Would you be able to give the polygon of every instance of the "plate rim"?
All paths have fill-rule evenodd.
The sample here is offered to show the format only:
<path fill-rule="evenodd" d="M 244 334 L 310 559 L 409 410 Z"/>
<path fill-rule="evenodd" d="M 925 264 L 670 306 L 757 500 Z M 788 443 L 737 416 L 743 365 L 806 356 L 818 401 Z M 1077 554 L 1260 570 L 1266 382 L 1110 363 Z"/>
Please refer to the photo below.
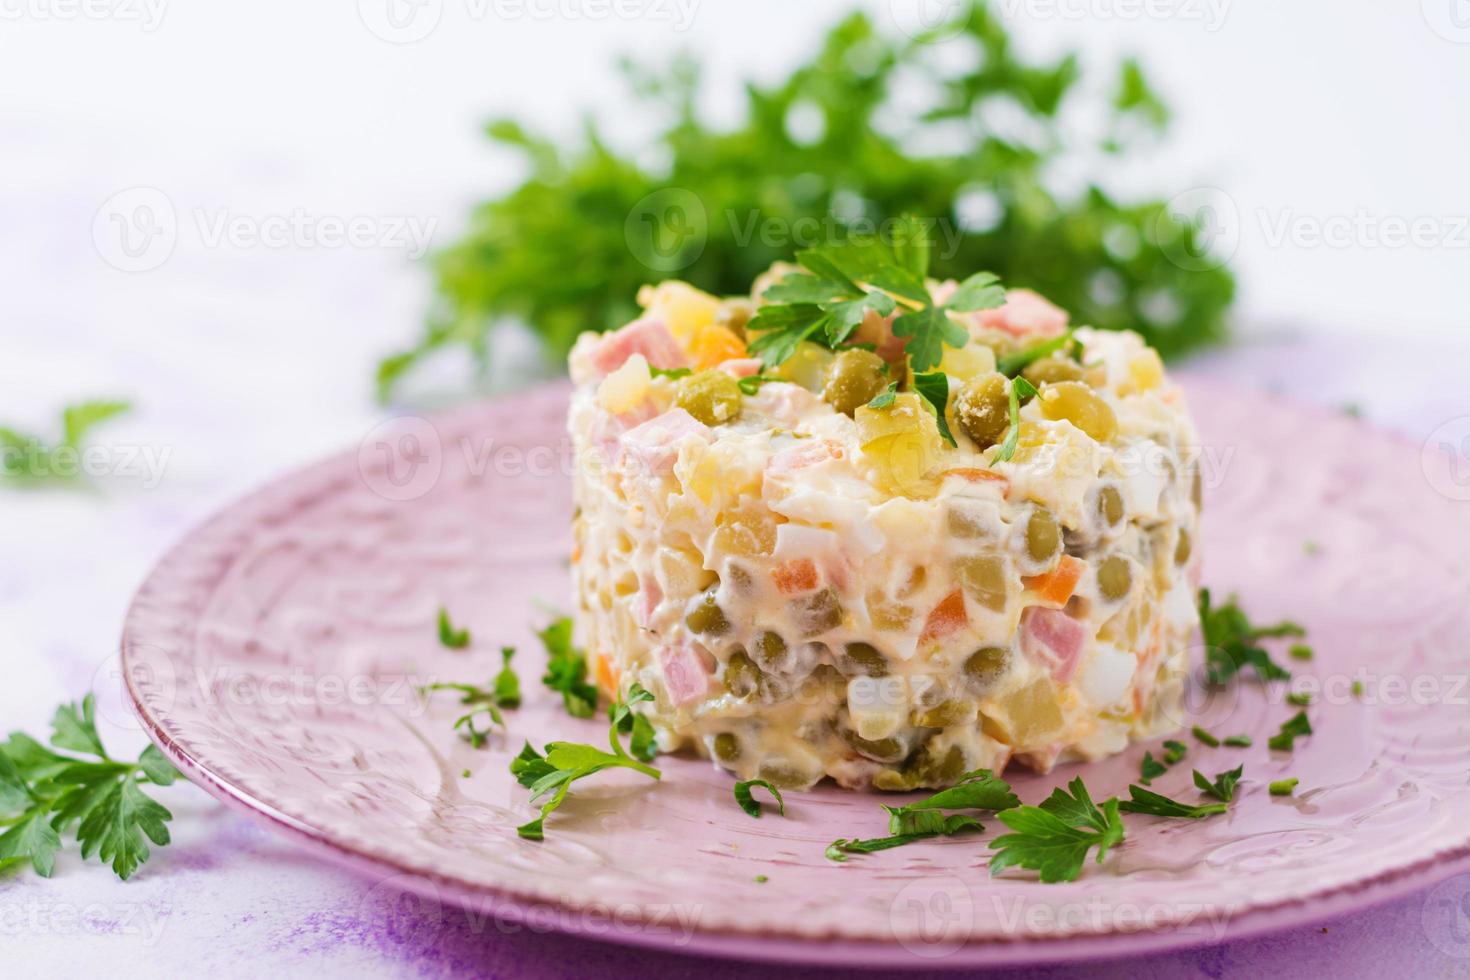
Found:
<path fill-rule="evenodd" d="M 1213 946 L 1270 936 L 1390 902 L 1470 872 L 1470 839 L 1461 847 L 1362 879 L 1233 914 L 1219 937 L 1202 936 L 1172 927 L 1104 934 L 971 940 L 943 957 L 921 956 L 895 941 L 771 934 L 702 928 L 693 931 L 686 942 L 637 930 L 606 937 L 557 916 L 550 931 L 620 946 L 683 955 L 791 965 L 821 965 L 865 969 L 922 966 L 935 971 L 1073 962 L 1084 959 L 1110 959 Z M 133 649 L 153 645 L 143 634 L 141 606 L 200 535 L 243 509 L 299 483 L 341 468 L 354 454 L 346 448 L 284 472 L 231 499 L 185 531 L 153 564 L 129 602 L 120 639 L 120 667 L 128 702 L 150 739 L 190 781 L 231 808 L 290 837 L 308 852 L 361 875 L 391 876 L 402 890 L 460 908 L 487 896 L 497 900 L 496 915 L 521 923 L 555 902 L 514 889 L 514 885 L 471 881 L 415 867 L 388 854 L 373 853 L 289 815 L 248 788 L 222 776 L 171 737 L 135 685 L 131 662 Z M 1175 375 L 1187 391 L 1207 387 L 1223 392 L 1245 392 L 1325 421 L 1348 422 L 1415 451 L 1422 449 L 1404 434 L 1357 419 L 1343 419 L 1324 407 L 1179 370 Z M 449 430 L 508 397 L 504 395 L 418 416 Z M 534 385 L 515 394 L 548 397 L 570 387 L 564 379 Z"/>

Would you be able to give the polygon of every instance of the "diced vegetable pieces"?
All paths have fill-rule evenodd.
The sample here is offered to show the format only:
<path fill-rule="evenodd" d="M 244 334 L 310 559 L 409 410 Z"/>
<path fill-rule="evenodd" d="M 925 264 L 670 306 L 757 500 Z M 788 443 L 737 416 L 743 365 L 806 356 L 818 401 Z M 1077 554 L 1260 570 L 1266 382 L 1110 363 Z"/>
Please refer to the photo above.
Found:
<path fill-rule="evenodd" d="M 674 408 L 635 427 L 623 435 L 622 443 L 625 454 L 640 467 L 640 475 L 662 475 L 672 472 L 680 444 L 687 438 L 701 438 L 708 442 L 712 437 L 710 429 L 681 408 Z"/>
<path fill-rule="evenodd" d="M 700 699 L 706 695 L 710 676 L 699 654 L 688 644 L 666 644 L 656 649 L 655 654 L 664 679 L 665 687 L 671 700 L 677 705 L 684 705 Z"/>
<path fill-rule="evenodd" d="M 1068 325 L 1068 314 L 1034 291 L 1026 289 L 1011 289 L 1006 291 L 1006 302 L 1000 307 L 979 311 L 974 315 L 983 327 L 1000 330 L 1015 336 L 1050 336 L 1062 333 Z"/>
<path fill-rule="evenodd" d="M 698 369 L 714 368 L 726 361 L 746 357 L 746 347 L 743 341 L 729 328 L 717 325 L 712 325 L 702 329 L 694 335 L 689 343 L 689 354 Z"/>
<path fill-rule="evenodd" d="M 603 651 L 597 655 L 595 664 L 596 678 L 601 689 L 611 697 L 615 697 L 618 690 L 618 678 L 616 670 L 613 666 L 610 656 Z"/>
<path fill-rule="evenodd" d="M 803 558 L 777 564 L 772 571 L 772 578 L 779 592 L 784 595 L 798 595 L 816 590 L 819 584 L 817 569 L 811 559 Z"/>
<path fill-rule="evenodd" d="M 968 621 L 962 592 L 955 591 L 944 598 L 934 607 L 927 618 L 919 639 L 920 644 L 932 643 L 965 627 Z"/>
<path fill-rule="evenodd" d="M 1069 555 L 1063 555 L 1056 566 L 1049 573 L 1023 579 L 1025 586 L 1039 598 L 1049 603 L 1065 605 L 1075 591 L 1076 586 L 1087 566 L 1086 562 Z"/>
<path fill-rule="evenodd" d="M 642 318 L 604 336 L 591 351 L 591 363 L 603 376 L 618 369 L 634 354 L 641 354 L 652 367 L 668 370 L 688 366 L 688 360 L 684 352 L 662 321 L 652 318 Z"/>
<path fill-rule="evenodd" d="M 1021 632 L 1022 649 L 1028 656 L 1049 667 L 1054 678 L 1063 683 L 1070 681 L 1078 665 L 1079 655 L 1086 639 L 1087 630 L 1084 625 L 1061 610 L 1035 606 L 1026 610 L 1022 617 Z"/>

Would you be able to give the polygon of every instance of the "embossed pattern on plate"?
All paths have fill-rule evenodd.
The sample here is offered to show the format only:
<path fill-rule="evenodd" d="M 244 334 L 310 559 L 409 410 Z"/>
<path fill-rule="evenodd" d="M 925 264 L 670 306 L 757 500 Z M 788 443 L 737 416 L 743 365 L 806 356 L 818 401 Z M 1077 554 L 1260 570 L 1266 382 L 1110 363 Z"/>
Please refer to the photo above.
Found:
<path fill-rule="evenodd" d="M 1269 752 L 1265 741 L 1296 708 L 1249 682 L 1209 696 L 1194 686 L 1197 717 L 1218 735 L 1249 733 L 1251 749 L 1199 745 L 1154 788 L 1192 800 L 1191 765 L 1211 775 L 1243 762 L 1246 781 L 1228 815 L 1200 822 L 1128 817 L 1128 842 L 1073 884 L 1042 886 L 1023 875 L 987 876 L 985 834 L 920 844 L 833 864 L 822 856 L 832 838 L 883 835 L 879 798 L 827 788 L 788 796 L 787 817 L 749 818 L 732 802 L 730 779 L 696 758 L 663 757 L 661 783 L 619 772 L 590 780 L 550 819 L 545 843 L 519 841 L 513 829 L 533 812 L 506 767 L 525 739 L 604 742 L 606 721 L 574 721 L 540 684 L 537 601 L 566 608 L 569 500 L 563 385 L 377 430 L 360 449 L 272 483 L 197 529 L 161 562 L 135 598 L 123 637 L 124 679 L 151 735 L 193 780 L 346 860 L 424 893 L 514 916 L 549 910 L 558 927 L 584 931 L 616 909 L 624 941 L 754 957 L 862 964 L 921 961 L 937 966 L 1030 961 L 1207 942 L 1327 915 L 1470 868 L 1469 505 L 1444 498 L 1425 481 L 1415 449 L 1356 422 L 1189 378 L 1191 404 L 1204 436 L 1206 581 L 1221 593 L 1238 590 L 1256 619 L 1290 616 L 1307 624 L 1317 659 L 1293 668 L 1323 685 L 1309 713 L 1317 732 L 1289 755 Z M 499 668 L 499 645 L 513 643 L 528 703 L 507 715 L 511 733 L 476 751 L 453 734 L 454 698 L 422 703 L 411 686 L 428 680 L 485 681 Z M 1043 775 L 1008 773 L 1027 803 L 1081 773 L 1097 798 L 1127 793 L 1145 745 L 1111 760 Z M 475 636 L 465 651 L 441 648 L 433 623 L 441 603 Z M 1265 784 L 1292 774 L 1302 781 L 1294 798 L 1269 797 Z"/>

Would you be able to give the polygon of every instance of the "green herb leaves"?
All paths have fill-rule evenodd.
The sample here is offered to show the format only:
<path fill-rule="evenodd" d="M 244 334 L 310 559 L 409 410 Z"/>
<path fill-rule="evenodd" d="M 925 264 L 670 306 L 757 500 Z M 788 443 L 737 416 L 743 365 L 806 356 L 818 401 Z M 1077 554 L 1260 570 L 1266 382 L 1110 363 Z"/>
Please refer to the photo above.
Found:
<path fill-rule="evenodd" d="M 1252 669 L 1261 681 L 1289 680 L 1291 674 L 1273 661 L 1270 655 L 1257 641 L 1267 638 L 1290 636 L 1299 637 L 1306 633 L 1297 623 L 1285 622 L 1265 627 L 1253 625 L 1234 597 L 1218 607 L 1212 606 L 1210 590 L 1203 588 L 1198 592 L 1202 632 L 1206 649 L 1206 667 L 1208 680 L 1214 684 L 1224 684 L 1247 668 Z"/>
<path fill-rule="evenodd" d="M 826 856 L 833 861 L 845 861 L 848 855 L 884 850 L 933 837 L 984 830 L 979 820 L 966 814 L 943 814 L 943 810 L 1000 810 L 1020 806 L 1019 801 L 1006 781 L 995 777 L 991 771 L 982 769 L 963 774 L 955 784 L 926 798 L 901 807 L 882 806 L 889 815 L 889 837 L 867 839 L 839 839 L 827 847 Z"/>
<path fill-rule="evenodd" d="M 544 840 L 544 820 L 564 802 L 574 782 L 611 768 L 625 768 L 634 770 L 656 780 L 661 778 L 660 771 L 628 755 L 621 744 L 619 719 L 615 717 L 610 726 L 609 741 L 614 752 L 610 753 L 585 744 L 558 742 L 548 743 L 544 756 L 526 742 L 521 752 L 510 764 L 510 771 L 521 785 L 531 790 L 531 803 L 545 798 L 538 817 L 516 828 L 519 837 L 534 840 Z"/>
<path fill-rule="evenodd" d="M 1020 420 L 1019 415 L 1021 399 L 1035 397 L 1039 390 L 1023 377 L 1016 377 L 1011 380 L 1009 392 L 1009 426 L 1000 448 L 993 459 L 993 462 L 1004 462 L 1012 459 L 1017 449 L 1020 429 Z"/>
<path fill-rule="evenodd" d="M 1109 849 L 1124 840 L 1125 831 L 1119 816 L 1119 802 L 1110 799 L 1099 809 L 1093 802 L 1082 780 L 1078 777 L 1069 784 L 1070 793 L 1058 788 L 1039 806 L 1020 806 L 999 813 L 998 818 L 1013 832 L 996 838 L 991 845 L 997 852 L 989 864 L 992 876 L 1012 866 L 1037 871 L 1042 882 L 1051 883 L 1074 880 L 1080 873 L 1088 853 L 1096 847 L 1096 862 L 1101 863 Z"/>
<path fill-rule="evenodd" d="M 447 609 L 441 605 L 438 614 L 438 633 L 440 644 L 449 649 L 462 649 L 468 646 L 471 640 L 469 629 L 456 629 L 451 623 Z"/>
<path fill-rule="evenodd" d="M 587 682 L 587 665 L 584 653 L 572 645 L 573 624 L 569 617 L 559 616 L 537 634 L 546 650 L 548 657 L 547 670 L 541 681 L 546 687 L 561 694 L 566 711 L 574 717 L 589 718 L 595 713 L 598 697 L 597 689 Z"/>
<path fill-rule="evenodd" d="M 475 724 L 476 717 L 484 713 L 493 724 L 505 728 L 505 723 L 499 709 L 519 707 L 521 699 L 519 679 L 511 667 L 511 661 L 515 653 L 515 647 L 501 647 L 503 666 L 488 689 L 473 684 L 440 682 L 421 686 L 418 691 L 425 696 L 441 691 L 452 691 L 461 694 L 459 703 L 471 709 L 455 720 L 454 727 L 475 748 L 482 748 L 487 742 L 489 730 L 478 728 Z"/>
<path fill-rule="evenodd" d="M 1297 738 L 1313 734 L 1313 728 L 1304 710 L 1299 712 L 1283 724 L 1278 734 L 1268 739 L 1268 745 L 1272 751 L 1292 751 Z"/>
<path fill-rule="evenodd" d="M 949 393 L 948 376 L 941 371 L 930 373 L 913 375 L 913 387 L 935 415 L 937 426 L 941 436 L 952 446 L 958 445 L 947 423 L 946 415 Z"/>
<path fill-rule="evenodd" d="M 654 696 L 635 681 L 624 701 L 614 703 L 609 709 L 610 720 L 615 733 L 631 735 L 629 750 L 633 756 L 644 762 L 651 762 L 657 753 L 654 732 L 647 716 L 632 711 L 632 705 L 642 702 L 653 702 Z"/>
<path fill-rule="evenodd" d="M 1214 780 L 1210 780 L 1197 770 L 1192 771 L 1195 784 L 1200 790 L 1224 803 L 1233 801 L 1235 789 L 1243 774 L 1243 766 L 1237 766 L 1235 769 L 1220 773 L 1215 776 Z"/>
<path fill-rule="evenodd" d="M 778 813 L 784 817 L 784 800 L 778 788 L 765 779 L 750 779 L 737 782 L 734 787 L 733 794 L 736 801 L 743 811 L 754 818 L 759 818 L 761 814 L 761 805 L 753 798 L 752 789 L 759 786 L 769 792 L 776 802 Z"/>
<path fill-rule="evenodd" d="M 36 482 L 73 480 L 80 473 L 79 462 L 90 431 L 109 420 L 131 411 L 131 402 L 116 400 L 92 400 L 65 407 L 62 414 L 62 437 L 59 443 L 51 445 L 37 436 L 0 425 L 0 477 L 14 481 Z"/>
<path fill-rule="evenodd" d="M 960 348 L 970 340 L 967 330 L 949 316 L 947 311 L 963 312 L 1000 306 L 1006 300 L 1004 291 L 994 274 L 978 273 L 963 282 L 946 304 L 936 304 L 925 282 L 929 269 L 929 223 L 907 217 L 896 220 L 890 241 L 874 235 L 799 251 L 795 259 L 807 272 L 789 274 L 762 294 L 766 302 L 746 326 L 753 339 L 748 348 L 773 367 L 790 358 L 802 341 L 813 340 L 835 350 L 849 338 L 870 311 L 884 317 L 898 312 L 891 327 L 895 336 L 905 339 L 905 350 L 915 374 L 927 373 L 938 367 L 945 346 Z"/>
<path fill-rule="evenodd" d="M 152 745 L 144 750 L 135 764 L 113 760 L 107 753 L 95 728 L 94 698 L 89 694 L 81 703 L 60 706 L 52 719 L 51 746 L 93 758 L 81 759 L 55 751 L 18 732 L 0 746 L 0 827 L 0 868 L 26 862 L 39 874 L 49 877 L 62 844 L 61 835 L 74 827 L 83 858 L 97 857 L 125 881 L 150 857 L 149 843 L 164 847 L 171 839 L 166 825 L 173 815 L 143 791 L 144 784 L 167 786 L 177 779 L 178 773 Z"/>
<path fill-rule="evenodd" d="M 1129 787 L 1131 799 L 1120 804 L 1120 808 L 1126 812 L 1166 817 L 1188 819 L 1198 819 L 1225 812 L 1228 808 L 1225 803 L 1218 803 L 1192 806 L 1135 785 Z"/>

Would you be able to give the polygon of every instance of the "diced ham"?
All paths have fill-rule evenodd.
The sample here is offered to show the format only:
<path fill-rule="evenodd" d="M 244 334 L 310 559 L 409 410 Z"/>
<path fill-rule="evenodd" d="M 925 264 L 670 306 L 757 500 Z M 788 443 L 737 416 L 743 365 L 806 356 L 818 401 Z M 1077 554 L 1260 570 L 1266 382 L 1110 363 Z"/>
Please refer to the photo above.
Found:
<path fill-rule="evenodd" d="M 751 377 L 759 373 L 764 363 L 758 358 L 733 358 L 726 360 L 719 364 L 719 368 L 737 378 Z"/>
<path fill-rule="evenodd" d="M 597 342 L 587 356 L 591 367 L 604 376 L 619 368 L 635 353 L 643 355 L 651 366 L 662 369 L 675 369 L 688 366 L 687 355 L 661 320 L 650 317 L 644 317 L 606 335 Z"/>
<path fill-rule="evenodd" d="M 1007 290 L 1005 303 L 997 308 L 978 311 L 972 315 L 981 327 L 997 329 L 1015 336 L 1057 336 L 1067 328 L 1068 314 L 1034 291 L 1023 289 Z"/>
<path fill-rule="evenodd" d="M 1056 680 L 1065 683 L 1070 681 L 1078 666 L 1079 656 L 1087 637 L 1086 626 L 1060 610 L 1034 606 L 1027 609 L 1021 619 L 1021 643 L 1023 652 L 1034 660 L 1047 666 Z"/>
<path fill-rule="evenodd" d="M 681 444 L 688 439 L 701 439 L 707 442 L 712 439 L 711 430 L 683 409 L 676 407 L 627 431 L 621 438 L 622 461 L 625 465 L 631 463 L 640 475 L 666 475 L 672 471 Z"/>
<path fill-rule="evenodd" d="M 766 475 L 771 476 L 785 476 L 795 472 L 830 460 L 843 458 L 844 451 L 841 445 L 834 440 L 821 439 L 819 440 L 804 440 L 800 444 L 786 448 L 772 454 L 766 465 Z"/>
<path fill-rule="evenodd" d="M 636 624 L 641 628 L 646 629 L 650 627 L 654 612 L 663 598 L 663 593 L 655 577 L 649 574 L 645 574 L 640 577 L 640 586 L 633 609 L 633 614 Z"/>
<path fill-rule="evenodd" d="M 783 427 L 793 428 L 821 403 L 817 395 L 798 385 L 784 382 L 774 382 L 762 385 L 752 399 L 753 406 Z"/>
<path fill-rule="evenodd" d="M 666 690 L 670 698 L 677 707 L 703 698 L 707 691 L 710 675 L 697 651 L 687 644 L 671 644 L 658 647 L 654 653 L 662 673 Z"/>

